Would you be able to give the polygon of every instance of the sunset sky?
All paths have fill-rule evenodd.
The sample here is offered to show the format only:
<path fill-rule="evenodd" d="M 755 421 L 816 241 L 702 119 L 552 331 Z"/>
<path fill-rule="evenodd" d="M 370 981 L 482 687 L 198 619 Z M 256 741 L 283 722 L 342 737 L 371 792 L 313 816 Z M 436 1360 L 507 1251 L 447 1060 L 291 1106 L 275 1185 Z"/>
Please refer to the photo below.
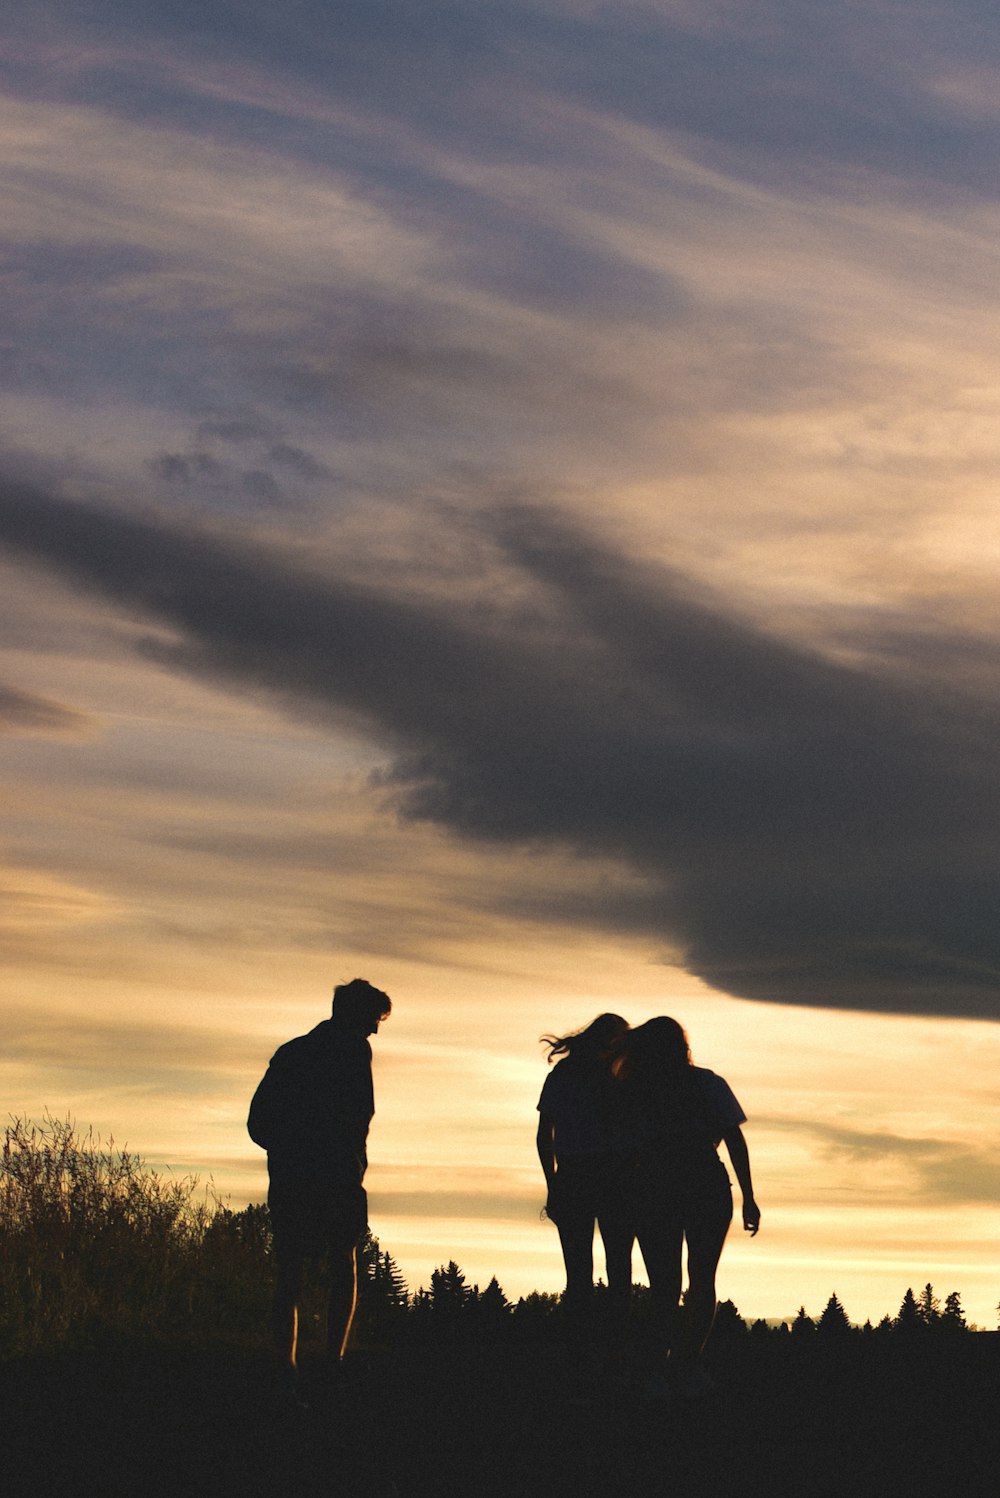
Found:
<path fill-rule="evenodd" d="M 611 0 L 295 0 L 8 0 L 2 37 L 0 277 L 0 747 L 6 832 L 2 848 L 3 1112 L 69 1116 L 241 1205 L 266 1193 L 265 1158 L 244 1133 L 247 1100 L 276 1045 L 327 1017 L 332 984 L 361 974 L 392 994 L 396 1010 L 378 1038 L 369 1184 L 372 1228 L 415 1288 L 449 1257 L 482 1285 L 495 1273 L 510 1296 L 563 1284 L 534 1149 L 535 1107 L 546 1069 L 540 1034 L 577 1027 L 609 1007 L 633 1022 L 668 1012 L 688 1027 L 695 1060 L 725 1075 L 743 1104 L 764 1226 L 755 1241 L 733 1233 L 719 1285 L 747 1317 L 817 1313 L 835 1290 L 854 1321 L 895 1312 L 908 1285 L 960 1291 L 969 1317 L 996 1326 L 1000 1221 L 1000 609 L 1000 27 L 983 1 Z"/>

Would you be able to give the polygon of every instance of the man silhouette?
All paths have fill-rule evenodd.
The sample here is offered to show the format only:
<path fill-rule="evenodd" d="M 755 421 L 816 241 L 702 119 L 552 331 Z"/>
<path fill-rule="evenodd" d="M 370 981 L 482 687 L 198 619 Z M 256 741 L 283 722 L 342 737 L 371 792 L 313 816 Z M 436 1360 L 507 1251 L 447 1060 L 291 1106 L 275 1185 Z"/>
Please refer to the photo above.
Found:
<path fill-rule="evenodd" d="M 369 1038 L 392 1009 L 389 996 L 361 978 L 334 989 L 332 1018 L 278 1048 L 251 1102 L 247 1126 L 252 1139 L 268 1152 L 269 1202 L 277 1267 L 272 1322 L 275 1350 L 294 1382 L 297 1365 L 298 1307 L 304 1264 L 309 1256 L 327 1256 L 330 1286 L 327 1325 L 327 1349 L 331 1369 L 339 1367 L 347 1345 L 356 1303 L 356 1249 L 367 1228 L 367 1196 L 362 1182 L 367 1165 L 366 1142 L 374 1105 Z"/>

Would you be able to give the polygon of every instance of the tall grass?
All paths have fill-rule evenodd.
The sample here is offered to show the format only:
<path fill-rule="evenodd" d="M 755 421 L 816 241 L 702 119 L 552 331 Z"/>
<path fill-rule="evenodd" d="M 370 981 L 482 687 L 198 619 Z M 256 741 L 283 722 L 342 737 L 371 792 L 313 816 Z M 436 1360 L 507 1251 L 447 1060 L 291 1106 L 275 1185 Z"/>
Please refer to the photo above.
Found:
<path fill-rule="evenodd" d="M 234 1213 L 200 1193 L 195 1178 L 167 1179 L 147 1168 L 136 1154 L 104 1144 L 90 1132 L 80 1137 L 72 1123 L 49 1118 L 40 1126 L 17 1118 L 5 1128 L 0 1167 L 0 1354 L 7 1356 L 48 1347 L 123 1340 L 200 1342 L 237 1339 L 255 1343 L 265 1337 L 270 1289 L 270 1231 L 264 1206 Z"/>
<path fill-rule="evenodd" d="M 81 1136 L 72 1122 L 48 1118 L 40 1125 L 16 1118 L 4 1129 L 0 1174 L 0 1358 L 71 1347 L 150 1342 L 197 1349 L 227 1344 L 253 1353 L 267 1348 L 274 1271 L 270 1219 L 266 1204 L 255 1204 L 235 1212 L 199 1188 L 197 1178 L 163 1178 L 135 1153 L 104 1144 L 90 1131 Z M 369 1233 L 359 1251 L 359 1307 L 353 1335 L 355 1345 L 370 1345 L 392 1335 L 410 1300 L 394 1263 Z M 300 1347 L 310 1353 L 324 1343 L 327 1273 L 322 1261 L 307 1265 L 300 1303 Z"/>

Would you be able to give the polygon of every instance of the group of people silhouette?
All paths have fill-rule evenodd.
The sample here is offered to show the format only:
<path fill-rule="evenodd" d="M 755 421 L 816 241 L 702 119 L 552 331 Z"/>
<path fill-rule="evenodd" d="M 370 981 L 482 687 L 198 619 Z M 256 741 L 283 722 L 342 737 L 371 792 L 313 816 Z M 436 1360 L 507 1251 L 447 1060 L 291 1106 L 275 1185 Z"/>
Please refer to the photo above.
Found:
<path fill-rule="evenodd" d="M 538 1103 L 537 1147 L 547 1187 L 546 1214 L 557 1226 L 566 1270 L 565 1309 L 581 1368 L 600 1356 L 592 1313 L 595 1225 L 604 1243 L 612 1346 L 623 1338 L 630 1295 L 633 1245 L 637 1241 L 649 1275 L 653 1333 L 644 1389 L 652 1397 L 696 1397 L 709 1385 L 699 1360 L 715 1316 L 717 1267 L 733 1214 L 731 1182 L 717 1151 L 724 1141 L 741 1190 L 743 1228 L 755 1235 L 760 1223 L 742 1126 L 746 1116 L 727 1083 L 712 1071 L 692 1065 L 686 1033 L 674 1018 L 655 1018 L 633 1029 L 617 1014 L 603 1014 L 577 1033 L 544 1037 L 552 1063 Z M 252 1099 L 248 1121 L 249 1136 L 268 1154 L 270 1212 L 277 1269 L 272 1325 L 279 1366 L 294 1392 L 297 1380 L 298 1306 L 304 1266 L 311 1256 L 325 1256 L 329 1267 L 328 1358 L 332 1378 L 340 1374 L 356 1305 L 357 1249 L 367 1227 L 367 1136 L 374 1109 L 370 1039 L 393 1008 L 389 996 L 362 978 L 335 988 L 332 1017 L 278 1048 Z M 681 1300 L 682 1260 L 686 1243 L 688 1286 Z"/>
<path fill-rule="evenodd" d="M 612 1327 L 622 1331 L 632 1287 L 632 1249 L 637 1240 L 650 1282 L 652 1322 L 646 1393 L 694 1397 L 706 1390 L 709 1378 L 699 1362 L 716 1312 L 716 1271 L 733 1214 L 731 1181 L 717 1151 L 724 1141 L 741 1190 L 743 1226 L 753 1236 L 759 1230 L 760 1211 L 754 1198 L 747 1145 L 741 1127 L 747 1117 L 724 1078 L 692 1063 L 687 1036 L 677 1020 L 661 1016 L 632 1029 L 620 1015 L 605 1013 L 577 1033 L 545 1038 L 554 1066 L 539 1097 L 538 1152 L 548 1189 L 546 1212 L 558 1229 L 566 1270 L 565 1303 L 572 1330 L 583 1354 L 594 1351 L 591 1321 L 595 1224 L 603 1240 Z M 686 1244 L 688 1285 L 681 1298 L 683 1251 Z"/>

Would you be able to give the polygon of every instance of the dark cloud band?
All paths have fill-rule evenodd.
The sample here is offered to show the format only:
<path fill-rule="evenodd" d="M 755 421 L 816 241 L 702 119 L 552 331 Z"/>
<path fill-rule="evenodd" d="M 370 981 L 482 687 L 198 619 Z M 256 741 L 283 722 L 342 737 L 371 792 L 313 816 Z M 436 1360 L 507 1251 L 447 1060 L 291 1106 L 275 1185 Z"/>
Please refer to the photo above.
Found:
<path fill-rule="evenodd" d="M 900 1012 L 1000 1018 L 1000 934 L 996 853 L 1000 828 L 995 716 L 976 691 L 939 678 L 931 636 L 901 663 L 898 638 L 887 664 L 847 667 L 737 619 L 676 574 L 644 568 L 542 508 L 506 508 L 488 521 L 491 543 L 532 608 L 516 611 L 357 583 L 348 568 L 308 571 L 274 549 L 181 530 L 158 517 L 99 511 L 19 486 L 0 495 L 0 537 L 24 555 L 176 632 L 176 645 L 156 647 L 176 668 L 279 694 L 294 710 L 352 717 L 392 755 L 384 789 L 405 817 L 432 821 L 471 839 L 563 847 L 590 858 L 626 861 L 645 885 L 577 912 L 582 921 L 671 943 L 694 973 L 728 993 L 776 1002 Z M 551 916 L 550 901 L 527 915 Z"/>

